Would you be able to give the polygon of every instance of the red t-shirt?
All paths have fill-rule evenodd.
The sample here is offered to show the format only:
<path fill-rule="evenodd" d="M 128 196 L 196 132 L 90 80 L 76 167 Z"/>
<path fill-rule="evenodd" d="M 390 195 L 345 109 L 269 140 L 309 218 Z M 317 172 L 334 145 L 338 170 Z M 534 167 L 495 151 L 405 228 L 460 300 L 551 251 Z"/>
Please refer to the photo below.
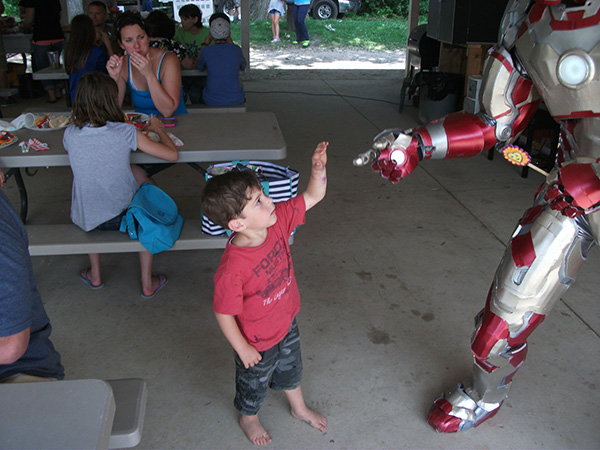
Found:
<path fill-rule="evenodd" d="M 306 208 L 303 195 L 276 204 L 277 222 L 269 228 L 265 242 L 257 247 L 237 247 L 229 240 L 214 278 L 215 288 L 214 292 L 213 309 L 216 313 L 236 316 L 236 320 L 241 332 L 249 343 L 259 351 L 267 350 L 281 341 L 287 333 L 293 319 L 300 310 L 300 296 L 294 273 L 289 244 L 289 236 L 298 225 L 304 224 Z"/>

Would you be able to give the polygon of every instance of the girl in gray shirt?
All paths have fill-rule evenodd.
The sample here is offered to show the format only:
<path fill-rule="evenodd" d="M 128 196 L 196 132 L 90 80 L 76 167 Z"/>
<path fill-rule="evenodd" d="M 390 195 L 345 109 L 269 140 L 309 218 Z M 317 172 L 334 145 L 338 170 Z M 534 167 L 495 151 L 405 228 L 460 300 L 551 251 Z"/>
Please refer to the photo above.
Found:
<path fill-rule="evenodd" d="M 149 121 L 147 129 L 156 133 L 160 138 L 160 143 L 150 139 L 133 125 L 125 123 L 126 118 L 119 105 L 117 84 L 107 75 L 100 73 L 87 73 L 79 81 L 73 104 L 72 124 L 65 129 L 63 144 L 68 154 L 73 176 L 71 218 L 74 223 L 85 231 L 96 229 L 105 230 L 118 230 L 121 219 L 141 183 L 148 180 L 141 169 L 130 164 L 130 152 L 138 149 L 153 156 L 169 161 L 177 161 L 179 152 L 164 130 L 162 122 L 154 117 Z M 146 250 L 140 253 L 142 298 L 151 298 L 169 281 L 164 274 L 152 274 L 153 255 Z M 80 277 L 93 291 L 104 287 L 101 276 L 100 254 L 89 254 L 90 267 L 81 270 Z"/>

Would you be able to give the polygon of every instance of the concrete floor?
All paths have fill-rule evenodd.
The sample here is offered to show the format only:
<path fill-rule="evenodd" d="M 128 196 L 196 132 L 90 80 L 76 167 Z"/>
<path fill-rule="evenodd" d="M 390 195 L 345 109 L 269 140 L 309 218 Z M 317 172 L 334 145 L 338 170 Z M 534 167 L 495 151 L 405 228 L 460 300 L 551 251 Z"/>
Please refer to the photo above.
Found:
<path fill-rule="evenodd" d="M 245 82 L 249 111 L 275 111 L 289 148 L 285 163 L 301 171 L 301 189 L 306 185 L 312 151 L 319 140 L 330 140 L 328 197 L 307 214 L 307 224 L 298 231 L 292 248 L 303 304 L 299 317 L 305 366 L 303 388 L 308 405 L 328 416 L 327 432 L 320 432 L 290 417 L 283 393 L 270 393 L 259 415 L 273 439 L 268 449 L 489 448 L 531 449 L 600 448 L 598 357 L 600 353 L 599 254 L 595 249 L 576 282 L 530 339 L 528 361 L 515 377 L 511 395 L 497 416 L 476 429 L 454 435 L 437 434 L 426 424 L 426 414 L 435 396 L 469 376 L 471 364 L 469 344 L 474 316 L 482 307 L 497 263 L 521 213 L 527 208 L 543 176 L 533 173 L 523 180 L 518 170 L 498 157 L 423 163 L 401 184 L 391 185 L 369 170 L 352 167 L 354 155 L 369 148 L 372 137 L 384 128 L 415 126 L 417 111 L 411 106 L 398 113 L 401 72 L 379 74 L 319 72 L 302 79 L 283 75 L 255 76 Z M 237 424 L 232 404 L 234 367 L 231 349 L 219 330 L 211 310 L 212 280 L 222 251 L 167 252 L 155 258 L 155 270 L 168 273 L 171 283 L 152 301 L 141 301 L 137 254 L 104 256 L 105 289 L 92 292 L 78 278 L 78 271 L 88 264 L 86 256 L 34 257 L 33 262 L 40 291 L 54 327 L 53 340 L 62 356 L 68 379 L 142 377 L 148 382 L 148 399 L 141 448 L 166 449 L 236 449 L 252 447 Z M 69 221 L 71 170 L 52 168 L 26 179 L 30 195 L 30 224 Z M 187 165 L 178 165 L 156 176 L 158 183 L 175 198 L 184 217 L 199 217 L 198 200 L 204 181 Z M 7 118 L 28 106 L 45 104 L 41 98 L 2 109 Z M 18 196 L 12 180 L 4 189 L 16 203 Z"/>

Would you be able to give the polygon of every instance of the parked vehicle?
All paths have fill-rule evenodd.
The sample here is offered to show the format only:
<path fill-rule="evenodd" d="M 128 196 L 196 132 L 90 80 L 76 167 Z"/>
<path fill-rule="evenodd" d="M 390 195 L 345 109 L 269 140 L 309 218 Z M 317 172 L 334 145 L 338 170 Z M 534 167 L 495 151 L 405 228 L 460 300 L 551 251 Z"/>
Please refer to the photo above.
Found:
<path fill-rule="evenodd" d="M 337 19 L 340 14 L 356 11 L 360 8 L 361 0 L 312 0 L 310 13 L 314 18 L 318 20 Z"/>
<path fill-rule="evenodd" d="M 311 7 L 309 12 L 314 18 L 318 20 L 337 19 L 339 15 L 349 12 L 357 11 L 360 8 L 361 0 L 311 0 Z M 215 11 L 223 12 L 229 16 L 232 21 L 236 19 L 235 14 L 234 0 L 215 0 Z"/>

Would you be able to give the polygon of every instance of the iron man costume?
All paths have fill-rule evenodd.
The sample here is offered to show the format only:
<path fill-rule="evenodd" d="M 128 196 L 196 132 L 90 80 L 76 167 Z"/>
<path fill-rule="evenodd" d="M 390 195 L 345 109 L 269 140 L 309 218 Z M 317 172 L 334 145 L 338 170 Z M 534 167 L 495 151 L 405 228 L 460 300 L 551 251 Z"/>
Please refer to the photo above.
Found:
<path fill-rule="evenodd" d="M 456 432 L 474 427 L 496 414 L 507 396 L 514 375 L 524 362 L 527 350 L 527 339 L 573 282 L 589 251 L 600 235 L 600 79 L 600 0 L 511 0 L 502 19 L 498 43 L 491 51 L 485 67 L 480 97 L 481 112 L 477 115 L 461 112 L 452 114 L 415 130 L 387 130 L 374 138 L 372 150 L 358 156 L 354 163 L 360 167 L 375 159 L 371 168 L 394 183 L 412 172 L 420 160 L 471 157 L 495 146 L 499 148 L 514 141 L 524 129 L 542 99 L 562 128 L 556 165 L 536 194 L 534 204 L 521 218 L 495 274 L 484 309 L 477 316 L 471 345 L 474 361 L 472 380 L 443 395 L 435 401 L 428 415 L 428 423 L 440 432 Z"/>

